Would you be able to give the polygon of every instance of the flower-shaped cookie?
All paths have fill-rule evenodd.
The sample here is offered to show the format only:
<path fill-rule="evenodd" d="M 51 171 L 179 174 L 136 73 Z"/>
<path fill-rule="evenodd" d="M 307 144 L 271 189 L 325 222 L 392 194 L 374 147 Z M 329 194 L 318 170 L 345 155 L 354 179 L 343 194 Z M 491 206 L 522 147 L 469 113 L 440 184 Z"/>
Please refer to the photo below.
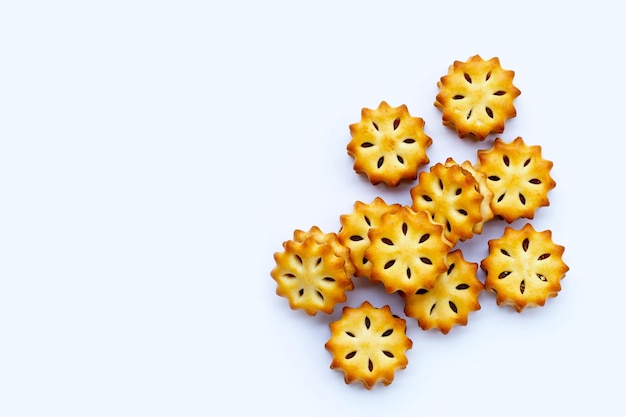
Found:
<path fill-rule="evenodd" d="M 406 105 L 392 107 L 383 100 L 376 110 L 363 108 L 360 121 L 349 126 L 352 138 L 347 147 L 347 152 L 354 160 L 354 171 L 367 175 L 370 182 L 374 185 L 383 182 L 392 187 L 397 186 L 401 180 L 416 180 L 418 169 L 429 162 L 425 149 L 432 144 L 432 139 L 423 132 L 424 119 L 410 116 Z"/>
<path fill-rule="evenodd" d="M 497 305 L 512 305 L 517 312 L 521 312 L 527 306 L 533 307 L 545 305 L 547 298 L 556 297 L 561 289 L 560 281 L 565 275 L 569 268 L 563 261 L 564 247 L 556 244 L 552 241 L 552 233 L 548 230 L 538 233 L 530 224 L 526 224 L 521 230 L 516 230 L 510 227 L 506 227 L 503 236 L 489 241 L 489 254 L 481 263 L 481 268 L 486 272 L 485 288 L 496 294 Z"/>
<path fill-rule="evenodd" d="M 485 61 L 479 55 L 475 55 L 466 62 L 455 61 L 449 68 L 449 73 L 441 78 L 438 84 L 440 91 L 433 104 L 443 112 L 442 119 L 444 125 L 454 128 L 460 138 L 470 135 L 477 140 L 483 140 L 491 133 L 503 133 L 506 120 L 516 116 L 516 110 L 513 104 L 514 99 L 521 94 L 520 90 L 513 85 L 514 71 L 505 70 L 501 67 L 498 57 Z"/>
<path fill-rule="evenodd" d="M 444 225 L 444 237 L 454 246 L 458 241 L 471 238 L 477 225 L 482 222 L 481 203 L 484 197 L 478 190 L 478 184 L 473 175 L 456 164 L 446 165 L 437 162 L 428 172 L 420 172 L 418 184 L 410 190 L 413 203 L 411 208 L 416 211 L 425 211 L 429 213 L 433 222 Z"/>
<path fill-rule="evenodd" d="M 344 307 L 342 317 L 338 320 L 330 324 L 331 337 L 324 346 L 332 354 L 333 358 L 330 368 L 344 371 L 344 379 L 347 384 L 357 381 L 361 382 L 366 389 L 370 390 L 379 382 L 386 386 L 393 382 L 396 369 L 405 369 L 408 363 L 406 351 L 412 347 L 412 341 L 406 336 L 406 321 L 392 314 L 390 307 L 387 305 L 381 308 L 375 308 L 366 300 L 359 308 Z"/>
<path fill-rule="evenodd" d="M 420 327 L 424 330 L 435 328 L 439 329 L 443 334 L 447 334 L 454 325 L 467 325 L 469 313 L 481 309 L 478 298 L 483 289 L 483 285 L 476 277 L 478 264 L 468 262 L 464 259 L 461 251 L 457 249 L 449 254 L 446 259 L 448 270 L 438 276 L 434 288 L 430 289 L 420 289 L 414 293 L 402 295 L 405 301 L 405 314 L 410 317 L 416 318 Z"/>
<path fill-rule="evenodd" d="M 510 223 L 519 218 L 527 218 L 532 219 L 537 208 L 549 205 L 548 192 L 556 186 L 556 182 L 551 178 L 550 173 L 553 163 L 541 157 L 541 146 L 527 146 L 521 137 L 518 137 L 510 143 L 506 143 L 497 137 L 490 149 L 477 151 L 478 161 L 474 169 L 487 175 L 487 185 L 494 194 L 491 205 L 494 215 L 501 217 Z"/>
<path fill-rule="evenodd" d="M 395 212 L 401 208 L 401 204 L 394 204 L 388 205 L 381 197 L 376 197 L 369 205 L 359 201 L 354 202 L 354 209 L 352 213 L 346 214 L 340 216 L 341 228 L 337 234 L 339 241 L 350 250 L 350 258 L 356 269 L 354 275 L 369 278 L 372 264 L 365 256 L 365 251 L 370 245 L 370 241 L 368 235 L 369 230 L 380 225 L 382 215 L 386 213 Z"/>
<path fill-rule="evenodd" d="M 404 206 L 396 212 L 382 215 L 380 226 L 371 229 L 368 234 L 370 241 L 370 246 L 365 252 L 365 257 L 372 262 L 372 268 L 370 272 L 370 280 L 375 283 L 382 282 L 388 294 L 398 291 L 413 293 L 421 288 L 432 289 L 435 283 L 436 277 L 447 269 L 445 258 L 451 246 L 444 238 L 442 226 L 432 222 L 426 212 L 415 212 L 411 208 Z"/>
<path fill-rule="evenodd" d="M 336 252 L 335 244 L 324 241 L 328 239 L 333 240 L 337 238 L 326 238 L 314 232 L 303 239 L 302 231 L 295 231 L 293 240 L 283 242 L 284 251 L 275 253 L 274 258 L 277 266 L 271 271 L 271 276 L 277 282 L 276 294 L 287 298 L 292 309 L 302 309 L 311 316 L 316 315 L 319 311 L 330 314 L 337 303 L 345 302 L 347 298 L 345 292 L 353 289 L 352 277 L 346 272 L 347 254 L 342 250 Z"/>

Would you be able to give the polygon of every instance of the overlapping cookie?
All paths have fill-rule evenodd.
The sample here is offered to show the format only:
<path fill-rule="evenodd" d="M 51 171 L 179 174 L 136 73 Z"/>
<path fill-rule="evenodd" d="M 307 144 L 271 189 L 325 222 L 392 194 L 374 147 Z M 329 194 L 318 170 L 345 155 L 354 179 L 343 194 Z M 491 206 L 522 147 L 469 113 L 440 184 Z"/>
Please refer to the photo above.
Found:
<path fill-rule="evenodd" d="M 514 71 L 503 69 L 497 57 L 484 61 L 479 55 L 475 55 L 465 62 L 455 61 L 449 68 L 448 74 L 442 77 L 438 83 L 439 91 L 434 105 L 442 111 L 442 123 L 456 130 L 457 135 L 462 138 L 469 136 L 477 140 L 484 140 L 490 133 L 503 133 L 506 120 L 516 116 L 516 110 L 513 102 L 522 92 L 513 85 Z"/>
<path fill-rule="evenodd" d="M 276 291 L 277 295 L 287 298 L 292 309 L 302 309 L 309 315 L 315 315 L 319 312 L 332 313 L 335 305 L 347 301 L 346 292 L 354 288 L 350 271 L 354 270 L 349 258 L 347 249 L 339 244 L 335 233 L 324 234 L 318 227 L 314 226 L 308 233 L 297 229 L 294 233 L 294 239 L 283 242 L 284 251 L 274 253 L 276 265 L 270 274 L 277 284 Z"/>
<path fill-rule="evenodd" d="M 371 229 L 368 234 L 370 241 L 370 245 L 365 252 L 365 256 L 372 264 L 370 275 L 370 280 L 375 283 L 382 282 L 388 294 L 398 291 L 413 293 L 421 288 L 432 289 L 435 283 L 436 277 L 447 269 L 445 257 L 451 247 L 450 243 L 443 238 L 443 227 L 431 221 L 429 216 L 425 211 L 415 212 L 410 207 L 404 206 L 395 212 L 384 214 L 380 225 Z"/>
<path fill-rule="evenodd" d="M 341 318 L 334 322 L 330 323 L 331 336 L 324 346 L 332 355 L 331 369 L 341 370 L 344 374 L 344 379 L 347 384 L 361 382 L 366 389 L 370 390 L 378 383 L 385 385 L 391 384 L 394 379 L 395 371 L 406 367 L 408 363 L 406 351 L 412 348 L 412 340 L 406 336 L 406 321 L 392 314 L 390 307 L 387 305 L 381 308 L 374 307 L 366 300 L 359 308 L 344 307 Z"/>
<path fill-rule="evenodd" d="M 447 255 L 446 260 L 448 267 L 447 271 L 439 275 L 436 280 L 435 285 L 432 289 L 421 288 L 414 293 L 402 294 L 405 302 L 405 307 L 404 311 L 407 316 L 417 319 L 419 326 L 424 330 L 436 328 L 446 335 L 455 325 L 467 325 L 469 314 L 481 308 L 478 298 L 483 289 L 483 285 L 477 278 L 478 264 L 469 262 L 464 259 L 461 250 L 457 249 Z"/>
<path fill-rule="evenodd" d="M 368 235 L 369 230 L 374 227 L 378 227 L 381 223 L 381 219 L 383 214 L 396 212 L 401 208 L 401 204 L 387 204 L 381 197 L 377 197 L 368 204 L 358 201 L 354 202 L 353 212 L 349 214 L 344 214 L 340 216 L 341 227 L 337 235 L 340 242 L 350 250 L 350 257 L 351 261 L 355 267 L 355 276 L 364 277 L 369 278 L 372 265 L 370 261 L 365 257 L 365 251 L 370 245 L 370 241 Z"/>
<path fill-rule="evenodd" d="M 426 211 L 431 217 L 432 221 L 443 226 L 444 237 L 454 246 L 458 241 L 471 238 L 483 222 L 483 217 L 481 211 L 481 206 L 484 196 L 480 193 L 478 184 L 473 175 L 457 164 L 451 164 L 445 165 L 437 162 L 428 172 L 424 171 L 419 174 L 419 183 L 410 190 L 412 201 L 412 209 L 416 211 Z"/>
<path fill-rule="evenodd" d="M 548 192 L 557 185 L 549 174 L 554 163 L 541 157 L 541 146 L 527 146 L 521 137 L 518 137 L 508 144 L 498 137 L 491 148 L 477 151 L 478 160 L 475 166 L 476 171 L 481 172 L 487 177 L 487 185 L 494 195 L 491 201 L 491 208 L 494 214 L 510 223 L 520 218 L 533 219 L 536 209 L 549 205 Z"/>
<path fill-rule="evenodd" d="M 373 185 L 382 182 L 392 187 L 396 186 L 402 181 L 417 179 L 418 168 L 430 162 L 425 151 L 432 143 L 432 139 L 424 133 L 424 119 L 411 116 L 406 105 L 392 107 L 383 100 L 377 109 L 362 108 L 360 122 L 349 125 L 351 139 L 347 146 L 347 152 L 354 160 L 353 168 L 358 173 L 365 174 Z"/>
<path fill-rule="evenodd" d="M 497 305 L 512 305 L 516 311 L 520 312 L 527 307 L 543 306 L 548 298 L 557 296 L 561 288 L 560 282 L 569 269 L 562 259 L 565 247 L 555 244 L 552 240 L 552 232 L 549 230 L 538 232 L 528 223 L 520 231 L 507 226 L 501 238 L 493 239 L 488 242 L 489 248 L 489 254 L 481 263 L 481 267 L 486 274 L 485 288 L 495 293 Z"/>

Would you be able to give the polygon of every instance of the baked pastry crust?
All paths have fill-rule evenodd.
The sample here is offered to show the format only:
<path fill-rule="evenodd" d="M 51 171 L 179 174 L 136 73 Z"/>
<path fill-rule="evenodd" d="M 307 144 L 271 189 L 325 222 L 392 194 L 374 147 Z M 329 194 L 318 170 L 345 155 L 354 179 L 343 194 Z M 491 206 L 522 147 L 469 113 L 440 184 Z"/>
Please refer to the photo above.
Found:
<path fill-rule="evenodd" d="M 369 278 L 372 264 L 365 256 L 365 251 L 370 245 L 370 241 L 368 235 L 369 230 L 380 225 L 382 215 L 386 213 L 390 213 L 398 211 L 402 206 L 399 204 L 388 204 L 380 197 L 376 197 L 373 201 L 368 204 L 358 201 L 354 202 L 353 212 L 349 214 L 340 215 L 341 228 L 337 234 L 340 243 L 350 249 L 350 258 L 352 263 L 355 267 L 355 276 L 364 277 Z"/>
<path fill-rule="evenodd" d="M 466 62 L 455 61 L 449 68 L 448 74 L 440 78 L 438 85 L 440 91 L 433 104 L 443 112 L 442 119 L 444 125 L 455 129 L 460 138 L 470 136 L 479 141 L 484 140 L 490 133 L 503 133 L 506 120 L 516 116 L 516 111 L 513 102 L 522 92 L 513 85 L 514 71 L 502 69 L 498 57 L 484 60 L 478 55 L 470 57 Z"/>
<path fill-rule="evenodd" d="M 487 176 L 483 173 L 475 170 L 471 162 L 467 160 L 459 164 L 452 158 L 448 158 L 446 161 L 446 166 L 458 165 L 468 173 L 472 175 L 476 181 L 477 185 L 477 191 L 484 197 L 480 205 L 480 212 L 482 220 L 474 225 L 473 230 L 474 234 L 481 234 L 485 223 L 493 219 L 494 218 L 494 214 L 491 208 L 491 202 L 493 198 L 493 193 L 487 185 Z"/>
<path fill-rule="evenodd" d="M 489 249 L 489 254 L 481 263 L 481 268 L 486 272 L 485 288 L 495 293 L 497 305 L 511 305 L 518 313 L 526 307 L 544 306 L 547 299 L 551 297 L 556 297 L 561 289 L 560 281 L 564 278 L 569 268 L 564 262 L 562 258 L 564 247 L 556 244 L 552 241 L 552 234 L 550 230 L 538 232 L 528 223 L 520 230 L 516 230 L 510 227 L 506 227 L 502 237 L 488 241 Z"/>
<path fill-rule="evenodd" d="M 334 357 L 329 368 L 343 371 L 345 383 L 361 382 L 366 389 L 370 390 L 379 382 L 385 385 L 391 384 L 394 378 L 396 370 L 406 368 L 408 362 L 406 351 L 412 348 L 412 341 L 406 336 L 406 321 L 392 314 L 390 307 L 387 305 L 381 308 L 375 308 L 366 300 L 359 308 L 344 307 L 342 317 L 337 321 L 330 323 L 331 338 L 326 342 L 325 347 Z"/>
<path fill-rule="evenodd" d="M 465 240 L 473 237 L 475 228 L 482 222 L 481 205 L 484 197 L 478 190 L 478 184 L 473 175 L 456 164 L 445 165 L 437 162 L 428 172 L 420 172 L 418 184 L 409 191 L 413 202 L 412 209 L 416 211 L 425 211 L 430 214 L 432 221 L 443 226 L 444 237 L 454 246 L 459 240 Z"/>
<path fill-rule="evenodd" d="M 303 309 L 308 315 L 315 316 L 319 311 L 329 314 L 333 312 L 335 304 L 347 301 L 346 292 L 354 288 L 351 276 L 348 272 L 346 248 L 335 246 L 339 243 L 336 236 L 333 232 L 327 236 L 314 226 L 309 234 L 298 230 L 294 232 L 294 239 L 283 242 L 284 251 L 274 253 L 276 265 L 270 274 L 277 284 L 276 294 L 288 299 L 291 309 Z"/>
<path fill-rule="evenodd" d="M 548 192 L 555 187 L 556 183 L 550 175 L 550 171 L 553 165 L 551 161 L 544 159 L 541 154 L 541 146 L 527 146 L 520 136 L 509 143 L 505 143 L 501 138 L 496 138 L 492 148 L 478 151 L 478 160 L 475 166 L 476 170 L 485 174 L 487 178 L 487 185 L 492 191 L 494 195 L 491 201 L 491 207 L 495 215 L 511 223 L 519 218 L 533 219 L 537 208 L 549 205 Z"/>
<path fill-rule="evenodd" d="M 464 259 L 461 250 L 457 249 L 448 254 L 446 261 L 449 269 L 438 276 L 434 288 L 430 289 L 420 289 L 414 293 L 408 294 L 402 294 L 405 302 L 405 314 L 409 317 L 416 318 L 420 327 L 424 330 L 435 328 L 439 329 L 443 334 L 447 334 L 455 325 L 467 325 L 469 314 L 481 308 L 478 298 L 484 287 L 477 277 L 478 264 L 469 262 Z"/>
<path fill-rule="evenodd" d="M 352 137 L 347 146 L 347 152 L 354 160 L 353 168 L 358 173 L 365 174 L 373 185 L 382 182 L 394 188 L 402 181 L 413 180 L 417 178 L 418 168 L 430 162 L 425 150 L 432 144 L 432 139 L 423 132 L 425 121 L 421 118 L 411 116 L 406 105 L 392 107 L 383 100 L 377 109 L 363 108 L 361 112 L 361 121 L 348 126 Z"/>
<path fill-rule="evenodd" d="M 443 237 L 443 226 L 432 222 L 426 212 L 415 212 L 410 207 L 404 206 L 396 212 L 383 214 L 380 226 L 371 229 L 368 233 L 370 244 L 364 256 L 372 262 L 372 268 L 370 272 L 370 280 L 375 283 L 382 282 L 387 292 L 392 293 L 398 291 L 413 293 L 420 288 L 433 289 L 437 275 L 447 270 L 445 257 L 451 246 Z"/>
<path fill-rule="evenodd" d="M 324 233 L 318 226 L 312 226 L 308 231 L 298 230 L 294 230 L 294 241 L 298 242 L 302 242 L 309 237 L 313 237 L 318 244 L 330 244 L 334 252 L 334 254 L 344 259 L 345 263 L 344 267 L 348 276 L 352 276 L 356 272 L 356 267 L 352 262 L 350 256 L 350 249 L 344 245 L 342 243 L 336 233 Z"/>

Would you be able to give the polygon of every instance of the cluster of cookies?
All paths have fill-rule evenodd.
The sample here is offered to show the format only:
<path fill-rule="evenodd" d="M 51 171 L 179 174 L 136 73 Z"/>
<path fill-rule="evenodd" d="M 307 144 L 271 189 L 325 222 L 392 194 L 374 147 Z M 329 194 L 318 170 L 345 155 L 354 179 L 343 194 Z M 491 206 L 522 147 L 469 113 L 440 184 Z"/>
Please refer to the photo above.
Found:
<path fill-rule="evenodd" d="M 490 148 L 478 150 L 476 161 L 458 163 L 450 158 L 419 172 L 429 161 L 427 150 L 433 140 L 424 133 L 424 120 L 410 115 L 406 106 L 393 107 L 384 101 L 375 109 L 363 108 L 360 121 L 349 126 L 351 138 L 346 151 L 354 160 L 354 171 L 366 176 L 372 184 L 384 183 L 393 188 L 403 181 L 418 181 L 410 191 L 412 205 L 388 204 L 380 196 L 368 203 L 356 201 L 352 213 L 340 215 L 341 228 L 336 232 L 325 233 L 316 226 L 307 231 L 295 230 L 293 239 L 283 242 L 283 251 L 274 254 L 276 266 L 270 273 L 277 284 L 276 293 L 287 299 L 292 309 L 302 309 L 309 315 L 333 312 L 335 305 L 347 301 L 347 292 L 354 289 L 352 277 L 362 277 L 381 284 L 388 294 L 397 293 L 404 301 L 404 315 L 415 319 L 422 330 L 437 329 L 445 335 L 456 325 L 466 325 L 470 313 L 480 309 L 478 298 L 483 289 L 493 292 L 498 305 L 511 305 L 518 313 L 527 307 L 543 306 L 548 298 L 556 296 L 561 289 L 560 281 L 569 269 L 562 259 L 564 247 L 553 243 L 550 230 L 536 231 L 529 222 L 519 230 L 507 226 L 501 238 L 488 241 L 489 252 L 479 265 L 485 274 L 484 282 L 478 279 L 478 264 L 466 261 L 456 244 L 482 233 L 484 223 L 497 219 L 511 223 L 519 219 L 533 219 L 536 209 L 549 205 L 548 192 L 557 185 L 549 173 L 554 163 L 543 158 L 540 146 L 528 146 L 520 136 L 509 143 L 497 137 Z M 360 307 L 344 307 L 340 319 L 330 324 L 331 337 L 324 346 L 334 356 L 330 368 L 342 370 L 346 383 L 360 381 L 368 390 L 379 382 L 387 386 L 393 381 L 394 371 L 407 367 L 406 351 L 413 346 L 406 333 L 406 321 L 392 313 L 389 306 L 378 308 L 365 301 Z M 439 91 L 434 105 L 442 111 L 443 124 L 455 130 L 460 138 L 469 137 L 479 143 L 493 133 L 503 133 L 505 120 L 517 116 L 513 102 L 520 92 L 513 84 L 514 72 L 501 68 L 498 58 L 486 60 L 477 55 L 464 62 L 456 61 L 438 83 Z"/>

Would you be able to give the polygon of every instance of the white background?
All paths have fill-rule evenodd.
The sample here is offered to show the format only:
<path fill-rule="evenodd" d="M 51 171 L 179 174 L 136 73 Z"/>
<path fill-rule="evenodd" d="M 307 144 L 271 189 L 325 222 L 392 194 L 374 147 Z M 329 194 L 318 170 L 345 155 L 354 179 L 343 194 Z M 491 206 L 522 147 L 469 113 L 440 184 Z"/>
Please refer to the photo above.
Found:
<path fill-rule="evenodd" d="M 226 416 L 269 412 L 274 416 L 405 415 L 425 416 L 624 415 L 623 379 L 626 368 L 624 330 L 623 210 L 624 25 L 617 1 L 570 2 L 562 8 L 547 2 L 450 1 L 446 2 L 112 1 L 2 1 L 0 8 L 0 416 Z M 393 384 L 367 391 L 357 384 L 345 385 L 341 373 L 329 369 L 331 356 L 323 347 L 329 336 L 328 323 L 338 318 L 342 305 L 333 314 L 310 317 L 288 308 L 286 299 L 275 295 L 273 255 L 295 230 L 317 226 L 327 233 L 339 230 L 339 215 L 351 212 L 353 203 L 381 196 L 389 203 L 410 204 L 409 183 L 394 189 L 371 185 L 354 171 L 346 149 L 349 124 L 359 121 L 361 107 L 375 108 L 383 99 L 394 106 L 406 104 L 413 116 L 422 117 L 433 143 L 428 152 L 431 162 L 475 160 L 477 149 L 491 146 L 493 136 L 481 143 L 461 140 L 441 124 L 441 114 L 433 105 L 437 81 L 454 61 L 499 56 L 503 68 L 515 70 L 514 84 L 523 92 L 515 102 L 518 114 L 500 136 L 507 141 L 521 135 L 529 145 L 541 145 L 544 158 L 554 161 L 550 206 L 539 209 L 532 223 L 537 230 L 552 229 L 554 242 L 566 246 L 564 259 L 570 268 L 560 294 L 545 306 L 520 313 L 496 305 L 493 295 L 481 294 L 481 310 L 471 314 L 468 326 L 455 328 L 447 335 L 420 329 L 408 319 L 408 334 L 414 343 L 407 368 L 397 372 Z M 358 278 L 346 304 L 354 307 L 366 299 L 403 316 L 398 299 Z M 505 222 L 491 222 L 483 234 L 462 245 L 466 259 L 478 263 L 486 254 L 488 239 L 501 236 Z"/>

